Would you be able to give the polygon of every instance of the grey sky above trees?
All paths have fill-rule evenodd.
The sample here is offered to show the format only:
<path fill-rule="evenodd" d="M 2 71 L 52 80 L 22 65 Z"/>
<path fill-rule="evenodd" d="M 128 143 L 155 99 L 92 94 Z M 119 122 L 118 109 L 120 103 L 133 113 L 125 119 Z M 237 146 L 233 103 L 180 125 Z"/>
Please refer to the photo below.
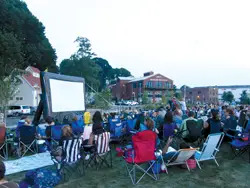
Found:
<path fill-rule="evenodd" d="M 73 42 L 77 36 L 83 36 L 88 38 L 91 42 L 93 50 L 98 56 L 108 60 L 112 67 L 124 67 L 130 71 L 132 75 L 141 76 L 143 72 L 151 70 L 164 74 L 174 80 L 177 87 L 185 84 L 189 86 L 221 85 L 244 84 L 249 84 L 250 76 L 250 58 L 249 54 L 250 48 L 250 26 L 249 22 L 250 14 L 250 1 L 246 0 L 239 1 L 227 0 L 212 0 L 208 1 L 192 0 L 187 1 L 183 0 L 174 1 L 170 0 L 104 0 L 73 0 L 69 1 L 63 0 L 24 0 L 33 14 L 38 17 L 46 27 L 46 35 L 49 39 L 52 45 L 56 50 L 58 58 L 57 63 L 68 57 L 76 51 L 77 47 Z"/>

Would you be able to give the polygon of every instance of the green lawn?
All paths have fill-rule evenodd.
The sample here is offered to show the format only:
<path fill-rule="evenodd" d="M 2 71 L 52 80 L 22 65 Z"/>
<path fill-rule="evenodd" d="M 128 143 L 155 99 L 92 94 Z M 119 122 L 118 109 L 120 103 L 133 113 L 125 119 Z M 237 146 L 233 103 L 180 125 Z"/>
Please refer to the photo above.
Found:
<path fill-rule="evenodd" d="M 218 154 L 217 158 L 220 165 L 218 168 L 213 161 L 207 161 L 202 163 L 202 170 L 196 169 L 189 172 L 188 170 L 179 168 L 178 166 L 175 166 L 168 168 L 169 174 L 160 174 L 160 180 L 156 181 L 148 177 L 144 177 L 144 178 L 136 187 L 140 188 L 163 187 L 177 187 L 175 188 L 190 187 L 194 188 L 197 187 L 225 187 L 229 188 L 242 187 L 250 187 L 250 164 L 247 160 L 249 155 L 245 155 L 242 160 L 242 158 L 238 158 L 234 160 L 231 160 L 232 154 L 230 147 L 227 143 L 223 143 L 221 149 L 221 150 Z M 57 188 L 81 187 L 88 188 L 102 188 L 133 187 L 130 179 L 126 172 L 124 161 L 120 158 L 113 156 L 113 168 L 107 168 L 105 167 L 98 170 L 88 168 L 85 173 L 85 175 L 81 177 L 77 177 L 78 174 L 74 173 L 69 181 L 65 183 L 58 185 Z M 23 178 L 25 173 L 23 172 L 6 177 L 10 180 L 19 181 Z"/>

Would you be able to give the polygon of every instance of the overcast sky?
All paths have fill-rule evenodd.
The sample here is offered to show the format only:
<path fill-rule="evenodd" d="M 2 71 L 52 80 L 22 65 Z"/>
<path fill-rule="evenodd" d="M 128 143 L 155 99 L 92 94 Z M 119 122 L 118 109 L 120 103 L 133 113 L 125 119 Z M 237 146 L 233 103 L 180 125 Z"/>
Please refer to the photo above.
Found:
<path fill-rule="evenodd" d="M 107 59 L 113 67 L 123 67 L 127 69 L 135 76 L 140 76 L 145 72 L 152 70 L 156 73 L 160 73 L 174 80 L 174 83 L 179 87 L 184 84 L 191 86 L 250 84 L 250 0 L 211 0 L 207 1 L 199 0 L 25 0 L 31 12 L 43 23 L 46 28 L 46 35 L 55 49 L 58 57 L 58 65 L 63 59 L 68 58 L 76 51 L 76 45 L 73 41 L 79 36 L 87 37 L 91 42 L 93 51 L 100 57 Z"/>

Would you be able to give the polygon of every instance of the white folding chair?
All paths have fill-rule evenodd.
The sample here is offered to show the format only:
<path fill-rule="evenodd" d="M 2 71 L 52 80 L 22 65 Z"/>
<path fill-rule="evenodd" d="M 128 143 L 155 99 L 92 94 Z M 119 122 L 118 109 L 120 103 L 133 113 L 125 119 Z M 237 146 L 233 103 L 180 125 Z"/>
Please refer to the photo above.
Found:
<path fill-rule="evenodd" d="M 194 155 L 197 150 L 196 148 L 189 148 L 187 149 L 182 149 L 178 150 L 174 156 L 169 160 L 166 161 L 168 162 L 165 162 L 166 167 L 170 166 L 175 165 L 185 164 L 188 170 L 190 171 L 190 169 L 187 163 L 187 159 L 188 160 Z"/>
<path fill-rule="evenodd" d="M 209 160 L 214 160 L 218 167 L 219 165 L 215 158 L 220 146 L 224 136 L 224 133 L 214 133 L 216 134 L 212 134 L 208 135 L 208 136 L 205 142 L 201 151 L 201 152 L 198 151 L 195 155 L 195 159 L 197 163 L 199 168 L 201 169 L 201 167 L 199 162 Z"/>

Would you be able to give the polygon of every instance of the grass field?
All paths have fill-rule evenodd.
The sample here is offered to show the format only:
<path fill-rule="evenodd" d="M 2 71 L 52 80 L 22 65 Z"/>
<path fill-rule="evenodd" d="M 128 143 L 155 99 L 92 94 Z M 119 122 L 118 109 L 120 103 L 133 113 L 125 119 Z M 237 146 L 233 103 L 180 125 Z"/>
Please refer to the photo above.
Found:
<path fill-rule="evenodd" d="M 202 170 L 196 168 L 190 172 L 186 169 L 183 169 L 177 166 L 175 166 L 168 168 L 169 174 L 160 174 L 160 178 L 157 182 L 148 177 L 144 177 L 144 178 L 138 185 L 134 186 L 140 188 L 163 187 L 172 187 L 176 188 L 189 187 L 193 188 L 208 187 L 224 187 L 229 188 L 242 187 L 250 187 L 250 163 L 248 163 L 248 154 L 244 155 L 243 158 L 238 158 L 232 161 L 232 154 L 231 149 L 227 143 L 223 143 L 221 147 L 221 151 L 217 155 L 218 162 L 220 165 L 218 168 L 213 161 L 207 161 L 202 163 Z M 133 187 L 133 186 L 129 177 L 127 174 L 124 162 L 121 158 L 114 156 L 113 159 L 113 168 L 109 168 L 105 167 L 98 170 L 89 168 L 85 171 L 85 175 L 81 177 L 77 174 L 73 172 L 72 177 L 68 182 L 59 184 L 56 188 L 67 188 L 71 187 L 78 188 L 76 187 L 93 188 L 120 188 Z M 24 177 L 25 172 L 20 173 L 8 176 L 7 179 L 18 182 Z"/>

